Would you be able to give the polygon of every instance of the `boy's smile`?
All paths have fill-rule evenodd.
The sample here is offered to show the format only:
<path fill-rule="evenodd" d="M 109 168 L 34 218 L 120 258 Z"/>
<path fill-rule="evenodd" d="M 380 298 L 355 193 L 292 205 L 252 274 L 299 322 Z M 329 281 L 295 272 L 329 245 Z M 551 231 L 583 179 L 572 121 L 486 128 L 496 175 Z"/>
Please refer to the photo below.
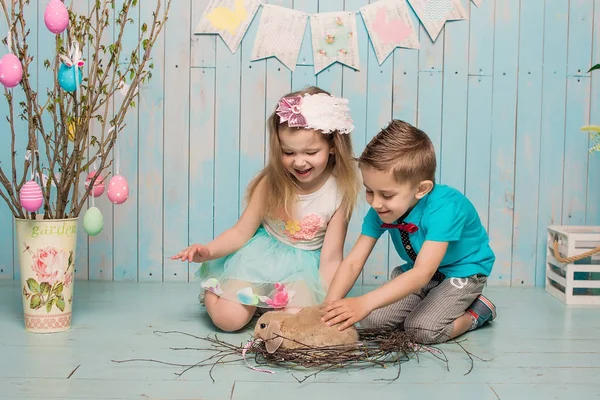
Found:
<path fill-rule="evenodd" d="M 392 171 L 385 172 L 377 170 L 367 165 L 361 165 L 361 171 L 363 179 L 363 183 L 366 189 L 366 199 L 369 204 L 378 214 L 381 220 L 385 223 L 394 223 L 397 219 L 403 215 L 412 207 L 426 194 L 430 191 L 433 186 L 432 181 L 424 181 L 417 185 L 408 182 L 400 183 L 396 180 Z"/>

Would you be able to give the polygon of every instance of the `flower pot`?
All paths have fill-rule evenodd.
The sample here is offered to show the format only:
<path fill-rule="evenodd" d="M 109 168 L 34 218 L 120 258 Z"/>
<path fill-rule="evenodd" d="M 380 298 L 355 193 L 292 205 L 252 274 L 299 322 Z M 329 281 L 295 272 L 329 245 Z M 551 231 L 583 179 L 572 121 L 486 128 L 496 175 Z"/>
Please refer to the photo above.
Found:
<path fill-rule="evenodd" d="M 70 329 L 71 324 L 74 277 L 74 264 L 77 239 L 77 218 L 69 219 L 41 220 L 15 219 L 17 240 L 19 255 L 25 327 L 26 331 L 38 333 L 51 333 L 64 331 Z"/>

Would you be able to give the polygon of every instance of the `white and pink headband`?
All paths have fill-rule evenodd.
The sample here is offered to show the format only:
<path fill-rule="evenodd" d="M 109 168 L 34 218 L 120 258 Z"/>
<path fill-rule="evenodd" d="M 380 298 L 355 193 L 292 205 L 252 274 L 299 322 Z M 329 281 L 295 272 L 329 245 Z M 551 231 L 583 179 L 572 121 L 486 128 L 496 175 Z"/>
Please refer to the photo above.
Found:
<path fill-rule="evenodd" d="M 295 96 L 285 97 L 279 101 L 276 113 L 280 118 L 281 123 L 287 122 L 289 127 L 296 127 L 319 130 L 325 133 L 330 133 L 336 131 L 343 134 L 348 134 L 354 130 L 353 122 L 349 112 L 348 103 L 347 99 L 335 97 L 324 93 L 312 94 L 299 95 Z"/>

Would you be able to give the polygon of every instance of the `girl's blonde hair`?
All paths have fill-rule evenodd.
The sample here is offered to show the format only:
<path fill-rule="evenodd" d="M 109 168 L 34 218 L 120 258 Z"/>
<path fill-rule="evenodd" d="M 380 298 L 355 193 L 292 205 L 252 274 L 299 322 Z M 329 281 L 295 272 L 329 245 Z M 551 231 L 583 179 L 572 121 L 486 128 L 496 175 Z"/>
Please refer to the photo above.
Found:
<path fill-rule="evenodd" d="M 268 119 L 269 137 L 269 162 L 250 183 L 247 189 L 246 196 L 247 202 L 251 198 L 260 182 L 264 179 L 266 184 L 266 202 L 264 206 L 264 215 L 273 218 L 280 218 L 283 210 L 287 216 L 294 216 L 294 206 L 297 200 L 297 184 L 294 177 L 286 170 L 282 162 L 282 154 L 278 131 L 281 126 L 287 126 L 287 122 L 281 123 L 278 115 L 274 111 Z M 341 207 L 347 220 L 349 220 L 355 205 L 359 189 L 359 183 L 356 165 L 354 161 L 352 144 L 350 134 L 341 134 L 337 131 L 325 135 L 333 151 L 329 158 L 329 164 L 332 168 L 332 174 L 336 178 L 339 189 L 343 195 Z M 288 94 L 282 97 L 287 97 L 308 94 L 329 93 L 317 87 L 312 86 L 300 91 Z"/>

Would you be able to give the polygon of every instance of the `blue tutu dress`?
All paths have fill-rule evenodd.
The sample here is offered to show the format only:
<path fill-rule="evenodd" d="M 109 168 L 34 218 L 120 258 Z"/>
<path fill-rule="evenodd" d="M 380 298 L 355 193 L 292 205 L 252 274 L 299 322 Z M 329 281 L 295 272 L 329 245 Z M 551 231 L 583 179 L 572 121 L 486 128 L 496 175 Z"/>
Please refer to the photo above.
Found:
<path fill-rule="evenodd" d="M 341 195 L 338 190 L 335 178 L 331 176 L 320 189 L 312 193 L 298 196 L 295 219 L 265 219 L 254 235 L 241 249 L 225 257 L 203 263 L 199 271 L 201 281 L 202 291 L 208 290 L 225 299 L 246 305 L 266 308 L 305 307 L 322 303 L 328 290 L 319 273 L 320 254 L 327 226 L 331 218 L 341 204 Z"/>

